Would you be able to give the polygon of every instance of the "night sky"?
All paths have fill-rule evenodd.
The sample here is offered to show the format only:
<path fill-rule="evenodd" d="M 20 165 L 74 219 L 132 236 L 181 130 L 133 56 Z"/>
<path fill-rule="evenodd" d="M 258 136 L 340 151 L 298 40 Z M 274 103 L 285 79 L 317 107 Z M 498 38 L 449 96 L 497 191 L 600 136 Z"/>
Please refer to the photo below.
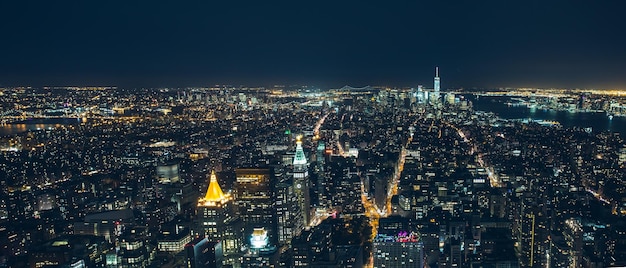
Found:
<path fill-rule="evenodd" d="M 442 88 L 475 87 L 528 87 L 626 88 L 626 1 L 578 0 L 508 1 L 504 0 L 452 1 L 218 1 L 211 0 L 191 1 L 39 1 L 0 1 L 0 85 L 116 85 L 124 87 L 205 86 L 219 83 L 256 85 L 285 84 L 305 84 L 328 87 L 375 85 L 412 86 L 420 84 L 431 88 L 435 65 L 441 69 Z"/>

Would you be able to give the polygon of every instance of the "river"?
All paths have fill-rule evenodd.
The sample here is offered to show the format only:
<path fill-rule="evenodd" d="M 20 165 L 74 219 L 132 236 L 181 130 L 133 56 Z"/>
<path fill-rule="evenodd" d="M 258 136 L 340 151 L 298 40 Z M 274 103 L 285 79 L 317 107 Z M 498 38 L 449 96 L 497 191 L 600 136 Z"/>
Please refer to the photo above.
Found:
<path fill-rule="evenodd" d="M 49 119 L 29 119 L 15 123 L 7 124 L 0 126 L 0 136 L 8 136 L 28 131 L 32 131 L 48 129 L 58 128 L 62 126 L 81 124 L 81 118 L 51 118 Z"/>
<path fill-rule="evenodd" d="M 509 106 L 504 104 L 511 99 L 508 97 L 484 97 L 477 98 L 473 95 L 465 95 L 465 97 L 473 102 L 475 110 L 492 112 L 504 119 L 529 119 L 553 121 L 557 121 L 565 127 L 574 127 L 587 128 L 591 127 L 594 132 L 604 131 L 617 132 L 626 137 L 626 117 L 615 117 L 611 120 L 605 113 L 587 112 L 577 112 L 546 110 L 534 108 L 529 108 L 525 106 Z M 0 136 L 5 136 L 29 131 L 59 127 L 63 125 L 71 125 L 81 123 L 80 119 L 66 118 L 55 118 L 53 119 L 32 119 L 10 124 L 0 126 Z"/>
<path fill-rule="evenodd" d="M 547 110 L 535 108 L 529 108 L 525 106 L 509 106 L 504 104 L 511 99 L 508 97 L 483 97 L 477 98 L 473 95 L 469 96 L 465 96 L 473 102 L 474 110 L 492 112 L 504 119 L 531 119 L 538 120 L 557 121 L 565 127 L 570 127 L 591 128 L 595 132 L 606 131 L 613 132 L 617 132 L 624 137 L 626 134 L 626 117 L 615 117 L 611 120 L 605 113 L 591 112 L 576 112 Z"/>

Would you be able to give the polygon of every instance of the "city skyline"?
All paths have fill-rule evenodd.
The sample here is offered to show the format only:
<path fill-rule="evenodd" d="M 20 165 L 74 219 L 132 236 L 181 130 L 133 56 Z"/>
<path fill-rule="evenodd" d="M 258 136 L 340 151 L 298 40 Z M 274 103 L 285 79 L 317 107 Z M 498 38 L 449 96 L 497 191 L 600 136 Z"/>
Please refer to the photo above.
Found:
<path fill-rule="evenodd" d="M 622 137 L 626 132 L 626 96 L 609 92 L 562 90 L 500 90 L 468 92 L 437 91 L 436 83 L 448 81 L 435 75 L 432 88 L 345 88 L 326 90 L 223 87 L 176 90 L 162 89 L 68 88 L 51 90 L 35 88 L 3 88 L 0 97 L 0 191 L 0 266 L 16 267 L 53 265 L 83 267 L 269 267 L 475 267 L 479 265 L 509 267 L 591 267 L 626 265 L 626 199 L 626 146 Z"/>
<path fill-rule="evenodd" d="M 0 104 L 0 267 L 293 268 L 437 267 L 442 268 L 626 267 L 626 96 L 626 21 L 623 17 L 626 1 L 414 1 L 384 2 L 350 1 L 105 1 L 0 1 Z"/>
<path fill-rule="evenodd" d="M 336 88 L 346 85 L 364 86 L 369 85 L 410 86 L 431 82 L 434 66 L 442 67 L 443 89 L 480 87 L 599 88 L 626 89 L 626 52 L 622 49 L 626 44 L 626 38 L 619 33 L 625 24 L 619 14 L 626 4 L 619 2 L 593 3 L 572 3 L 568 1 L 530 2 L 516 5 L 495 1 L 484 1 L 480 3 L 414 3 L 378 4 L 368 2 L 314 3 L 202 3 L 170 4 L 162 2 L 137 3 L 35 3 L 9 2 L 0 4 L 0 9 L 9 11 L 2 19 L 3 41 L 0 46 L 3 60 L 0 64 L 0 86 L 116 85 L 122 87 L 178 87 L 220 84 L 308 84 L 326 88 Z"/>

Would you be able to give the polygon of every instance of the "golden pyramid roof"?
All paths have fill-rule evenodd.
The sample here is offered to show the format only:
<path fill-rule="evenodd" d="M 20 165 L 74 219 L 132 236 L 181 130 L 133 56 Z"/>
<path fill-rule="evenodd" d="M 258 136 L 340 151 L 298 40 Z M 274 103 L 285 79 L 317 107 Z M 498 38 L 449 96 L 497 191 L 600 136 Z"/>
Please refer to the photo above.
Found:
<path fill-rule="evenodd" d="M 224 194 L 217 181 L 216 175 L 214 170 L 213 170 L 210 177 L 210 182 L 206 193 L 204 199 L 204 201 L 213 202 L 219 202 L 223 201 L 227 198 L 225 194 Z"/>

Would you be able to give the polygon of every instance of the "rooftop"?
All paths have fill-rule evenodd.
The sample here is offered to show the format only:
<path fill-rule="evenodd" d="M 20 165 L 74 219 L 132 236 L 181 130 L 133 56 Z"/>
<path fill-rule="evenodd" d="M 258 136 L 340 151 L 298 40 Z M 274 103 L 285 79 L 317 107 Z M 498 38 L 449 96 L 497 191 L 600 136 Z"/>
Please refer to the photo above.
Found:
<path fill-rule="evenodd" d="M 215 171 L 212 171 L 210 178 L 210 182 L 206 193 L 204 197 L 199 200 L 199 205 L 204 206 L 215 206 L 225 202 L 231 198 L 228 194 L 224 194 L 217 180 L 216 176 Z"/>

